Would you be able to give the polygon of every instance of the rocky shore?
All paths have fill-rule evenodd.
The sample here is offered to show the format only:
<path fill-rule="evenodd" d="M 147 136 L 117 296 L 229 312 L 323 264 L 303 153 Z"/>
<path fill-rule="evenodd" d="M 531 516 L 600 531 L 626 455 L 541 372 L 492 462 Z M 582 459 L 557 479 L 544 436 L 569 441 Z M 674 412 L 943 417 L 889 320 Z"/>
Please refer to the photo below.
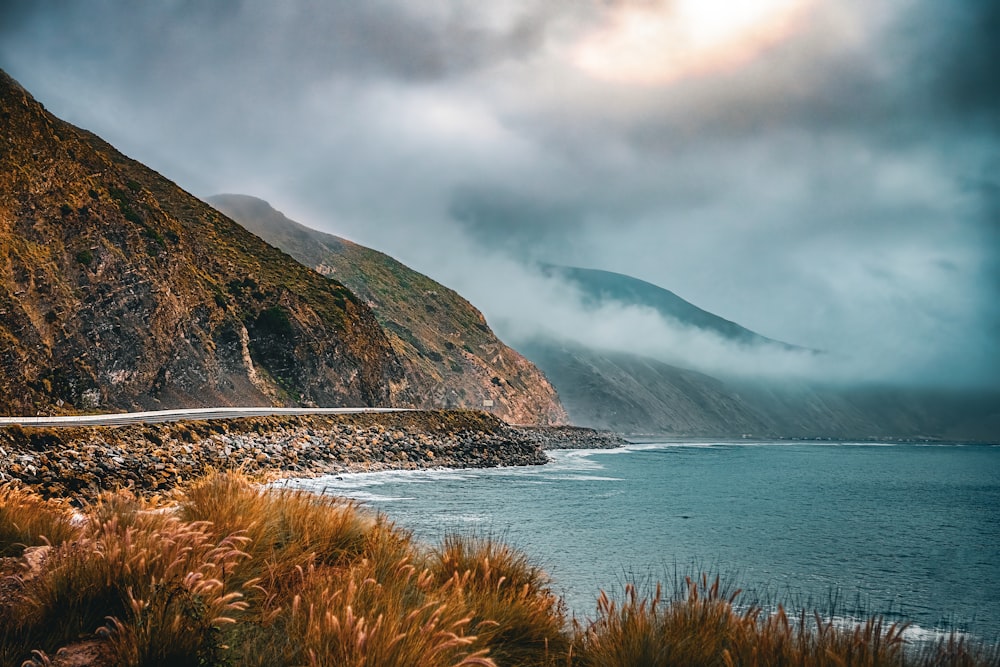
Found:
<path fill-rule="evenodd" d="M 110 427 L 52 428 L 0 427 L 0 483 L 15 481 L 30 486 L 49 497 L 91 497 L 103 490 L 125 487 L 141 493 L 163 492 L 213 470 L 239 469 L 249 474 L 266 477 L 311 476 L 349 472 L 442 467 L 471 468 L 544 464 L 548 459 L 543 450 L 559 448 L 607 448 L 625 443 L 619 437 L 587 429 L 568 427 L 513 427 L 487 413 L 475 412 L 430 411 L 368 415 L 264 417 Z"/>
<path fill-rule="evenodd" d="M 628 444 L 627 440 L 615 433 L 583 427 L 569 426 L 523 426 L 517 428 L 521 436 L 538 445 L 542 450 L 563 449 L 611 449 L 621 447 Z"/>

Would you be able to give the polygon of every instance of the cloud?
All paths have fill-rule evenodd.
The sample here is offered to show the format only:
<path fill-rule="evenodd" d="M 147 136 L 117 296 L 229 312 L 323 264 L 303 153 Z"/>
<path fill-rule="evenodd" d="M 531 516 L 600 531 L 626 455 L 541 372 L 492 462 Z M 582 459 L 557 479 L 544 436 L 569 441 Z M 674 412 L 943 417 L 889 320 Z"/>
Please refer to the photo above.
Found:
<path fill-rule="evenodd" d="M 671 357 L 670 345 L 708 359 L 728 355 L 681 332 L 660 331 L 639 312 L 589 314 L 529 269 L 535 259 L 635 274 L 767 336 L 874 362 L 885 377 L 1000 384 L 1000 198 L 996 155 L 1000 152 L 1000 82 L 995 75 L 999 7 L 989 0 L 939 4 L 928 0 L 808 0 L 793 30 L 742 58 L 651 85 L 593 77 L 573 60 L 577 46 L 630 10 L 671 12 L 671 2 L 403 0 L 203 3 L 179 0 L 151 3 L 102 0 L 54 3 L 12 1 L 0 10 L 0 64 L 58 115 L 86 127 L 202 196 L 224 191 L 258 195 L 305 223 L 373 245 L 456 288 L 513 333 L 526 327 L 595 332 L 633 347 L 658 339 L 657 355 Z"/>

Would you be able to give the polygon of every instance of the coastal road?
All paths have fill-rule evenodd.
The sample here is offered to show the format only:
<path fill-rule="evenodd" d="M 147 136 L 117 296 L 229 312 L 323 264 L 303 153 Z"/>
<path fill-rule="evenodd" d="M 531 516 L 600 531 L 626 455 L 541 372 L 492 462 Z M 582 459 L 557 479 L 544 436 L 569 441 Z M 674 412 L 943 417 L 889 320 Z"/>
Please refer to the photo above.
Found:
<path fill-rule="evenodd" d="M 0 426 L 11 425 L 46 427 L 113 426 L 141 423 L 157 423 L 190 420 L 222 419 L 261 416 L 382 413 L 412 411 L 405 408 L 362 407 L 348 408 L 292 408 L 270 407 L 220 407 L 138 412 L 128 413 L 91 415 L 22 417 L 0 417 Z"/>

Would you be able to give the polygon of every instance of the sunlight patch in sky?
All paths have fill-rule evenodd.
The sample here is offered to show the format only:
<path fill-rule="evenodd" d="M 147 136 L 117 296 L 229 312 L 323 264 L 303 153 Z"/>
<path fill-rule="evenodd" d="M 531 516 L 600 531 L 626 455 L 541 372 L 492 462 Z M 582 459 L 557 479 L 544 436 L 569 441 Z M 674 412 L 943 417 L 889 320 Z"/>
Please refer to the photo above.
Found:
<path fill-rule="evenodd" d="M 728 69 L 746 62 L 762 51 L 792 34 L 813 0 L 676 0 L 668 5 L 622 7 L 613 12 L 607 25 L 584 37 L 572 50 L 571 59 L 576 66 L 595 78 L 632 84 L 661 85 L 684 77 Z"/>

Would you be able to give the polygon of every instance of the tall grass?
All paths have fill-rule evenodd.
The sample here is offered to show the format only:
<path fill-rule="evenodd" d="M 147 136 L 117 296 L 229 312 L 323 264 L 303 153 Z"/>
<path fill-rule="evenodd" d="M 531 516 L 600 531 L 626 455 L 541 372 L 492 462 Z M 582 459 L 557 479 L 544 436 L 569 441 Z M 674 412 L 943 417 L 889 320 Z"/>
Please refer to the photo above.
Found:
<path fill-rule="evenodd" d="M 228 614 L 241 609 L 240 593 L 229 586 L 226 575 L 243 556 L 240 538 L 227 538 L 216 542 L 203 526 L 170 519 L 146 530 L 121 526 L 113 518 L 76 541 L 63 544 L 48 556 L 43 574 L 27 581 L 12 603 L 8 627 L 21 637 L 26 647 L 50 651 L 82 635 L 102 630 L 120 650 L 122 665 L 193 665 L 216 649 L 219 625 L 232 621 Z"/>
<path fill-rule="evenodd" d="M 713 582 L 703 575 L 699 580 L 687 580 L 688 594 L 681 599 L 665 602 L 660 585 L 652 596 L 642 597 L 634 585 L 626 586 L 624 600 L 618 603 L 602 593 L 598 602 L 597 619 L 586 623 L 574 622 L 574 654 L 572 664 L 590 667 L 607 666 L 664 667 L 669 666 L 767 667 L 778 665 L 805 667 L 928 667 L 1000 665 L 1000 648 L 967 647 L 953 635 L 933 646 L 909 647 L 904 639 L 905 625 L 887 624 L 878 616 L 845 627 L 816 615 L 800 613 L 793 621 L 780 606 L 772 614 L 755 605 L 740 609 L 733 607 L 740 591 L 725 595 L 717 577 Z"/>
<path fill-rule="evenodd" d="M 406 532 L 344 500 L 298 491 L 260 488 L 241 476 L 225 472 L 205 478 L 188 489 L 179 504 L 180 515 L 187 520 L 208 521 L 219 535 L 237 531 L 248 539 L 248 559 L 234 570 L 235 579 L 244 583 L 252 607 L 241 616 L 241 624 L 229 634 L 241 665 L 469 665 L 492 665 L 476 637 L 466 631 L 470 622 L 464 605 L 457 603 L 453 591 L 439 583 L 423 566 L 423 555 Z"/>
<path fill-rule="evenodd" d="M 549 589 L 547 576 L 522 553 L 489 537 L 481 538 L 449 535 L 433 553 L 433 570 L 440 585 L 448 586 L 469 610 L 471 631 L 475 632 L 490 649 L 490 655 L 500 664 L 533 666 L 554 664 L 568 654 L 569 641 L 565 631 L 565 604 Z"/>
<path fill-rule="evenodd" d="M 0 488 L 0 557 L 20 556 L 26 546 L 57 545 L 73 538 L 77 532 L 71 521 L 70 510 L 63 504 L 44 500 L 38 495 L 26 489 L 8 486 Z"/>
<path fill-rule="evenodd" d="M 303 585 L 279 619 L 283 636 L 292 640 L 274 642 L 274 634 L 268 633 L 257 637 L 258 649 L 243 664 L 274 665 L 424 665 L 431 667 L 454 665 L 494 665 L 474 635 L 466 632 L 470 621 L 463 606 L 449 596 L 448 591 L 439 589 L 427 571 L 402 562 L 392 579 L 377 581 L 369 564 L 339 570 L 314 569 L 304 574 Z"/>
<path fill-rule="evenodd" d="M 250 667 L 313 666 L 511 666 L 619 667 L 774 665 L 879 667 L 940 665 L 970 667 L 1000 664 L 1000 649 L 968 646 L 956 636 L 918 649 L 905 644 L 902 625 L 887 625 L 877 617 L 847 628 L 816 616 L 738 605 L 738 591 L 728 592 L 717 579 L 686 580 L 684 594 L 664 598 L 660 586 L 648 595 L 629 585 L 619 600 L 601 593 L 594 619 L 568 622 L 563 601 L 551 592 L 547 576 L 522 553 L 496 539 L 450 536 L 433 549 L 414 542 L 409 533 L 351 503 L 301 492 L 262 488 L 240 474 L 211 474 L 166 501 L 141 499 L 124 492 L 100 497 L 74 526 L 64 505 L 12 489 L 0 490 L 0 518 L 17 528 L 5 528 L 6 542 L 18 558 L 20 544 L 53 544 L 37 574 L 6 579 L 0 586 L 0 665 L 17 665 L 33 656 L 36 664 L 81 638 L 100 641 L 112 665 L 141 666 L 237 665 Z"/>
<path fill-rule="evenodd" d="M 273 605 L 290 600 L 300 583 L 301 573 L 315 567 L 335 567 L 347 565 L 362 557 L 389 551 L 388 560 L 397 561 L 412 550 L 409 538 L 372 514 L 360 510 L 355 503 L 299 490 L 261 488 L 242 475 L 231 473 L 215 473 L 195 483 L 185 491 L 178 504 L 178 515 L 186 521 L 205 522 L 217 536 L 239 535 L 247 540 L 247 558 L 233 573 L 234 578 L 249 589 L 247 594 Z"/>

